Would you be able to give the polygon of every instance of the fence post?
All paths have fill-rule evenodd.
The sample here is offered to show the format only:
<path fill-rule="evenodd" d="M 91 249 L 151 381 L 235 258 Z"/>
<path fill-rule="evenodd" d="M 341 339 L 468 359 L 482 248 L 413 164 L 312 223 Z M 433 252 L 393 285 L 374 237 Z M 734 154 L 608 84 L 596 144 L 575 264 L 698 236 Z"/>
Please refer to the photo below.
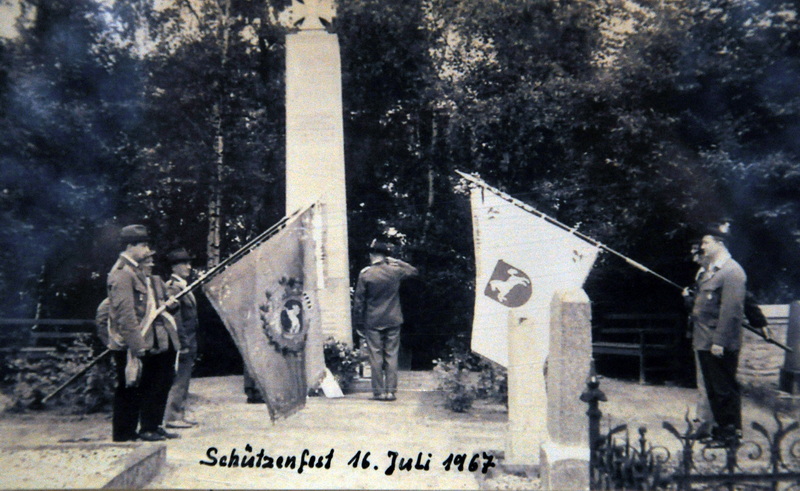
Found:
<path fill-rule="evenodd" d="M 789 312 L 789 317 L 787 327 L 786 344 L 794 351 L 785 353 L 785 358 L 784 365 L 780 372 L 779 384 L 780 390 L 792 394 L 796 394 L 800 389 L 800 301 L 795 301 L 790 303 Z"/>
<path fill-rule="evenodd" d="M 595 489 L 596 485 L 594 478 L 594 470 L 597 464 L 597 450 L 600 443 L 600 422 L 602 417 L 602 413 L 599 408 L 599 402 L 606 402 L 607 398 L 603 391 L 599 389 L 599 381 L 596 374 L 594 359 L 592 358 L 590 364 L 590 369 L 586 384 L 587 388 L 580 396 L 580 400 L 587 403 L 589 407 L 586 413 L 589 419 L 589 423 L 588 427 L 590 456 L 589 463 L 589 475 L 590 489 Z"/>

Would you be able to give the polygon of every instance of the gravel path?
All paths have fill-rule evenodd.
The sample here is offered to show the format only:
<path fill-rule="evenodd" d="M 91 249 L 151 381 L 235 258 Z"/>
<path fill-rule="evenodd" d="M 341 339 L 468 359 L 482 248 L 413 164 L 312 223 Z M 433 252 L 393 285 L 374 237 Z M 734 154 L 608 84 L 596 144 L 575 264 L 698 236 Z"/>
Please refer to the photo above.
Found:
<path fill-rule="evenodd" d="M 183 438 L 167 441 L 167 465 L 148 487 L 155 488 L 396 489 L 538 489 L 539 480 L 496 472 L 490 479 L 483 479 L 479 471 L 459 470 L 452 463 L 448 471 L 444 464 L 450 453 L 470 458 L 478 452 L 477 462 L 484 464 L 483 451 L 493 455 L 504 449 L 507 412 L 499 405 L 478 404 L 467 414 L 456 414 L 443 409 L 439 394 L 432 391 L 431 373 L 406 372 L 396 402 L 370 401 L 368 392 L 353 394 L 341 399 L 309 398 L 305 409 L 285 420 L 271 423 L 265 406 L 245 403 L 241 377 L 218 377 L 192 380 L 192 417 L 202 423 L 196 428 L 179 430 Z M 0 488 L 89 487 L 92 476 L 108 471 L 122 456 L 106 449 L 89 455 L 66 449 L 38 455 L 12 451 L 12 445 L 37 445 L 76 442 L 110 443 L 110 415 L 103 414 L 75 417 L 33 412 L 0 416 L 0 468 L 4 470 Z M 684 413 L 694 406 L 696 390 L 640 384 L 603 378 L 601 385 L 609 401 L 600 405 L 604 415 L 603 429 L 626 421 L 634 432 L 640 425 L 647 425 L 649 438 L 668 447 L 678 444 L 660 425 L 666 419 L 682 430 Z M 745 403 L 746 438 L 751 419 L 772 423 L 771 414 L 753 404 Z M 232 456 L 257 459 L 263 449 L 262 468 L 227 466 Z M 320 467 L 304 465 L 302 474 L 297 469 L 306 449 Z M 278 457 L 295 457 L 295 468 L 278 467 Z M 272 468 L 263 468 L 267 456 L 273 457 Z M 397 452 L 394 469 L 387 475 L 393 461 L 391 452 Z M 366 452 L 370 452 L 366 469 L 361 466 Z M 404 466 L 410 463 L 411 470 L 399 470 L 400 458 Z M 358 466 L 351 464 L 357 454 Z"/>
<path fill-rule="evenodd" d="M 92 488 L 104 485 L 124 469 L 125 458 L 134 451 L 133 447 L 113 446 L 109 447 L 79 448 L 72 446 L 64 446 L 57 448 L 5 448 L 0 451 L 0 467 L 4 474 L 2 485 L 5 488 L 46 488 L 50 489 L 79 488 Z"/>

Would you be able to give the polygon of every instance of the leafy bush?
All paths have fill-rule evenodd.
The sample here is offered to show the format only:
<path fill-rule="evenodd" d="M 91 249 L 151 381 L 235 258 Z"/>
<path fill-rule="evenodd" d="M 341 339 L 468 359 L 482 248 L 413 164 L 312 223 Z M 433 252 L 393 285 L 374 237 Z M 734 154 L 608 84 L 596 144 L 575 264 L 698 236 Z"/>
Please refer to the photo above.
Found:
<path fill-rule="evenodd" d="M 449 409 L 455 412 L 464 412 L 470 409 L 476 396 L 476 390 L 469 376 L 471 372 L 461 363 L 461 360 L 451 360 L 447 361 L 440 359 L 434 360 L 434 372 L 439 381 L 439 389 L 445 393 L 445 406 Z"/>
<path fill-rule="evenodd" d="M 358 368 L 362 359 L 360 350 L 353 348 L 346 344 L 329 337 L 324 344 L 324 355 L 326 367 L 330 370 L 343 392 L 347 392 L 352 385 L 358 373 Z"/>
<path fill-rule="evenodd" d="M 448 355 L 442 359 L 434 360 L 434 372 L 439 382 L 438 388 L 445 393 L 445 406 L 455 412 L 464 412 L 469 410 L 476 399 L 483 399 L 508 405 L 507 373 L 505 369 L 479 357 L 463 348 L 453 347 Z"/>
<path fill-rule="evenodd" d="M 481 359 L 479 362 L 480 367 L 477 388 L 477 397 L 480 399 L 485 399 L 508 406 L 508 374 L 505 368 L 486 360 Z"/>
<path fill-rule="evenodd" d="M 29 408 L 34 408 L 41 399 L 55 391 L 58 387 L 86 366 L 94 357 L 99 355 L 99 350 L 91 350 L 81 338 L 69 347 L 60 348 L 40 359 L 33 359 L 17 356 L 4 361 L 5 383 L 12 401 L 9 411 L 23 411 Z M 48 406 L 56 408 L 61 412 L 69 414 L 83 414 L 110 410 L 114 392 L 115 380 L 113 362 L 110 356 L 106 356 L 88 371 L 65 388 L 56 396 L 48 401 Z"/>

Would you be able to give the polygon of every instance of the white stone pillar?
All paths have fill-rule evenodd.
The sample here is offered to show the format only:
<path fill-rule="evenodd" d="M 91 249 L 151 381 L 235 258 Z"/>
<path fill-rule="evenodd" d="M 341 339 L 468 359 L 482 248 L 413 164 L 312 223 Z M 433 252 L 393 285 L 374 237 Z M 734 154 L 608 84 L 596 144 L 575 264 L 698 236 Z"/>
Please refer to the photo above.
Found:
<path fill-rule="evenodd" d="M 543 489 L 565 489 L 576 490 L 589 488 L 589 469 L 588 420 L 586 414 L 586 405 L 579 398 L 585 387 L 585 380 L 590 368 L 592 348 L 591 341 L 591 309 L 588 297 L 583 289 L 555 293 L 551 306 L 550 349 L 546 381 L 548 389 L 547 421 L 549 441 L 541 447 L 541 468 Z"/>
<path fill-rule="evenodd" d="M 547 398 L 544 375 L 544 368 L 547 355 L 547 330 L 549 326 L 539 325 L 520 311 L 512 310 L 509 314 L 508 331 L 508 424 L 504 465 L 509 468 L 523 469 L 537 466 L 539 462 L 541 445 L 547 441 Z"/>
<path fill-rule="evenodd" d="M 341 67 L 338 37 L 321 29 L 312 29 L 286 35 L 286 214 L 291 213 L 318 200 L 322 203 L 323 239 L 323 287 L 319 294 L 323 336 L 331 336 L 340 341 L 352 344 L 349 287 L 350 289 L 344 154 Z"/>

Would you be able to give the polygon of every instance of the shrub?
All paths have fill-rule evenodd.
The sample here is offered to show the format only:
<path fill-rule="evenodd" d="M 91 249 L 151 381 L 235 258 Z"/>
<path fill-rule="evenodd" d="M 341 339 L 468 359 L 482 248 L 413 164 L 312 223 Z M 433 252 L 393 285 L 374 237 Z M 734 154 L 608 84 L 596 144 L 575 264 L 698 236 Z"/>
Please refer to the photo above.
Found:
<path fill-rule="evenodd" d="M 479 376 L 477 388 L 478 399 L 485 399 L 508 406 L 508 381 L 507 370 L 501 366 L 483 359 L 479 360 Z"/>
<path fill-rule="evenodd" d="M 438 359 L 434 361 L 434 372 L 439 381 L 439 389 L 443 391 L 445 395 L 445 407 L 455 412 L 464 412 L 470 409 L 476 396 L 476 391 L 474 385 L 470 382 L 469 377 L 470 371 L 457 361 L 451 360 L 447 361 Z"/>
<path fill-rule="evenodd" d="M 346 344 L 329 337 L 324 344 L 324 355 L 326 367 L 330 370 L 343 392 L 347 392 L 352 385 L 358 374 L 358 370 L 361 360 L 361 351 L 353 348 Z"/>
<path fill-rule="evenodd" d="M 483 399 L 507 405 L 508 398 L 507 377 L 507 371 L 502 367 L 479 357 L 463 348 L 454 347 L 449 354 L 442 359 L 434 360 L 434 372 L 439 382 L 438 388 L 445 393 L 445 406 L 455 412 L 464 412 L 470 409 L 475 399 Z"/>
<path fill-rule="evenodd" d="M 24 357 L 13 357 L 4 362 L 5 381 L 12 400 L 11 411 L 24 411 L 54 391 L 71 377 L 85 367 L 94 357 L 100 355 L 99 350 L 88 350 L 84 340 L 80 339 L 68 347 L 59 349 L 40 359 L 31 359 Z M 69 414 L 83 414 L 110 410 L 113 397 L 115 382 L 113 363 L 110 356 L 106 356 L 87 372 L 67 386 L 57 395 L 48 401 L 48 406 L 56 408 L 61 412 Z"/>

